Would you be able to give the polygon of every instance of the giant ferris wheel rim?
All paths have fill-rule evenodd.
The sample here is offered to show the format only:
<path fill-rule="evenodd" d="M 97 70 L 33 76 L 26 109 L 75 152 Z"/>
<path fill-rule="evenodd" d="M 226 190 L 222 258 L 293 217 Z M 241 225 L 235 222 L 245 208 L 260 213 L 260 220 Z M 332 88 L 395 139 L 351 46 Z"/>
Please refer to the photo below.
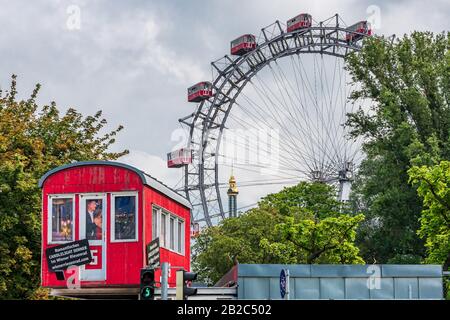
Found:
<path fill-rule="evenodd" d="M 349 42 L 339 35 L 351 32 L 347 29 L 339 26 L 339 16 L 335 14 L 336 20 L 336 26 L 323 26 L 321 22 L 316 26 L 288 32 L 283 29 L 278 20 L 270 26 L 277 24 L 280 33 L 274 37 L 270 38 L 264 33 L 265 27 L 262 31 L 265 37 L 265 41 L 257 45 L 256 49 L 242 56 L 233 58 L 227 55 L 222 58 L 230 62 L 222 71 L 215 64 L 218 60 L 210 64 L 219 72 L 212 82 L 215 93 L 211 99 L 199 103 L 195 112 L 183 119 L 183 123 L 190 127 L 188 148 L 198 151 L 199 163 L 192 163 L 191 167 L 195 168 L 198 176 L 198 182 L 195 189 L 189 185 L 189 167 L 185 169 L 184 189 L 187 198 L 191 200 L 190 193 L 195 190 L 199 191 L 203 214 L 203 219 L 191 218 L 196 222 L 205 222 L 208 226 L 212 225 L 212 215 L 210 214 L 205 191 L 211 188 L 215 189 L 220 214 L 214 214 L 224 219 L 224 212 L 219 188 L 218 173 L 218 150 L 220 146 L 223 131 L 229 114 L 237 98 L 248 83 L 256 74 L 276 60 L 294 55 L 305 54 L 323 54 L 333 56 L 337 58 L 344 58 L 349 53 L 361 50 L 362 45 L 357 45 L 359 41 Z M 205 174 L 204 170 L 205 148 L 208 143 L 215 143 L 208 140 L 211 130 L 218 130 L 218 137 L 215 141 L 216 145 L 212 148 L 215 152 L 214 157 L 215 164 L 214 173 L 214 184 L 205 186 Z M 263 58 L 260 63 L 243 75 L 240 68 L 245 62 L 250 66 L 249 59 L 254 58 L 256 62 L 255 55 Z M 233 83 L 236 90 L 232 97 L 224 90 L 227 84 L 237 72 L 241 77 L 237 83 Z M 198 149 L 193 148 L 196 133 L 201 137 Z M 224 113 L 224 117 L 219 124 L 215 122 L 220 109 Z M 352 32 L 356 35 L 360 35 L 362 39 L 369 36 L 364 33 Z M 337 49 L 345 49 L 345 54 L 339 53 Z M 192 119 L 190 123 L 186 122 L 187 117 Z M 226 105 L 226 111 L 222 110 L 222 105 Z M 205 113 L 204 106 L 208 107 Z M 229 100 L 224 102 L 224 98 Z"/>

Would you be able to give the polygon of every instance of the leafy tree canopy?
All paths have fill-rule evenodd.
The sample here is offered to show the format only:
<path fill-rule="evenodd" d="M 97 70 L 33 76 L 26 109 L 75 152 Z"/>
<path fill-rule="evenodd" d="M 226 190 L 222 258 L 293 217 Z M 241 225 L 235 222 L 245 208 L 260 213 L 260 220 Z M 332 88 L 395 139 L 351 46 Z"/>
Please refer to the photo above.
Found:
<path fill-rule="evenodd" d="M 199 272 L 206 282 L 215 283 L 236 263 L 361 263 L 365 262 L 358 256 L 358 249 L 354 244 L 357 226 L 364 219 L 363 215 L 352 215 L 347 206 L 336 200 L 336 193 L 334 187 L 321 183 L 302 182 L 295 186 L 286 188 L 278 193 L 266 196 L 259 203 L 257 208 L 252 209 L 236 218 L 225 219 L 217 226 L 208 228 L 196 239 L 193 250 L 193 268 Z"/>
<path fill-rule="evenodd" d="M 74 109 L 68 109 L 66 113 L 61 115 L 55 103 L 40 107 L 35 102 L 41 85 L 37 85 L 28 100 L 17 101 L 16 76 L 13 76 L 10 91 L 0 91 L 0 298 L 19 299 L 36 297 L 35 290 L 39 285 L 40 277 L 40 240 L 41 190 L 37 187 L 38 180 L 43 174 L 54 167 L 74 161 L 101 159 L 115 159 L 127 153 L 127 150 L 118 153 L 108 152 L 109 147 L 115 142 L 115 135 L 124 128 L 120 125 L 117 129 L 105 134 L 99 134 L 107 123 L 100 110 L 95 115 L 84 117 Z M 42 296 L 42 292 L 36 295 Z"/>
<path fill-rule="evenodd" d="M 347 125 L 351 127 L 353 137 L 365 137 L 363 148 L 366 154 L 353 189 L 353 202 L 357 209 L 365 212 L 367 219 L 360 229 L 357 241 L 367 262 L 390 263 L 417 263 L 424 257 L 425 253 L 423 242 L 417 235 L 422 204 L 416 192 L 415 187 L 409 184 L 407 170 L 413 165 L 428 165 L 437 164 L 441 159 L 450 159 L 450 109 L 449 105 L 450 85 L 450 41 L 449 34 L 433 34 L 429 32 L 415 32 L 393 42 L 373 37 L 366 40 L 361 51 L 348 57 L 346 65 L 353 80 L 358 86 L 350 100 L 359 105 L 364 101 L 371 101 L 370 109 L 361 108 L 356 112 L 349 114 Z"/>
<path fill-rule="evenodd" d="M 431 166 L 415 166 L 408 170 L 410 177 L 410 182 L 418 186 L 417 191 L 420 196 L 423 200 L 424 208 L 420 220 L 420 228 L 418 231 L 419 236 L 425 239 L 425 244 L 428 255 L 426 261 L 427 263 L 440 264 L 444 265 L 444 270 L 448 270 L 450 263 L 450 161 L 442 161 L 439 165 Z"/>

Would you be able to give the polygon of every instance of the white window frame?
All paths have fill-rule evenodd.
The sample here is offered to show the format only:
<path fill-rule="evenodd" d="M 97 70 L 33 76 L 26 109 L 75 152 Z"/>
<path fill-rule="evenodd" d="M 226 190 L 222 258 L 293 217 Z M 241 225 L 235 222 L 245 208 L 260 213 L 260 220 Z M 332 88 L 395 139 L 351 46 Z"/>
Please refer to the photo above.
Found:
<path fill-rule="evenodd" d="M 76 227 L 76 219 L 77 221 L 75 210 L 75 194 L 48 194 L 47 219 L 47 244 L 63 244 L 75 241 L 76 237 L 75 233 Z M 68 199 L 72 199 L 72 239 L 64 241 L 52 241 L 52 235 L 52 209 L 53 199 L 62 199 L 60 198 Z"/>
<path fill-rule="evenodd" d="M 178 219 L 173 215 L 169 215 L 169 243 L 168 243 L 170 251 L 171 250 L 177 252 L 176 247 L 177 242 L 176 241 L 177 234 L 176 230 L 178 222 Z M 171 223 L 173 220 L 173 233 L 175 234 L 172 234 L 172 230 Z M 172 237 L 173 239 L 173 249 L 172 246 Z"/>
<path fill-rule="evenodd" d="M 159 209 L 157 208 L 158 207 L 152 206 L 152 217 L 151 215 L 152 221 L 152 236 L 151 234 L 152 240 L 151 238 L 152 242 L 154 239 L 159 238 L 159 228 L 160 224 L 159 219 Z M 156 212 L 156 231 L 154 227 L 154 222 L 153 215 L 154 212 Z M 155 237 L 153 237 L 153 234 L 155 234 Z"/>
<path fill-rule="evenodd" d="M 103 281 L 106 279 L 107 261 L 107 236 L 108 238 L 107 227 L 108 220 L 107 211 L 108 213 L 107 193 L 82 193 L 78 195 L 78 213 L 79 215 L 77 221 L 79 221 L 79 239 L 87 239 L 86 234 L 86 200 L 96 200 L 101 199 L 103 204 L 102 211 L 102 239 L 98 240 L 88 240 L 90 246 L 98 246 L 102 247 L 102 269 L 86 269 L 86 265 L 80 266 L 80 281 Z M 93 259 L 98 259 L 93 253 L 91 248 L 91 254 Z M 98 264 L 96 262 L 92 264 Z"/>
<path fill-rule="evenodd" d="M 139 197 L 138 192 L 118 192 L 116 193 L 111 193 L 110 202 L 111 200 L 111 212 L 110 239 L 111 243 L 139 242 L 139 236 L 138 232 L 139 228 Z M 135 239 L 116 239 L 115 230 L 115 197 L 123 197 L 126 196 L 135 196 Z"/>
<path fill-rule="evenodd" d="M 186 246 L 185 239 L 185 220 L 180 218 L 177 221 L 177 247 L 178 245 L 178 230 L 180 226 L 180 222 L 181 224 L 181 241 L 180 245 L 181 247 L 179 253 L 184 256 L 185 254 L 185 244 Z"/>
<path fill-rule="evenodd" d="M 158 234 L 160 239 L 160 244 L 162 248 L 168 249 L 167 242 L 168 244 L 167 238 L 168 240 L 168 220 L 169 214 L 164 210 L 159 210 L 159 213 L 158 213 L 160 217 L 159 232 Z M 162 224 L 163 220 L 162 216 L 164 215 L 166 217 L 165 224 L 164 222 L 165 226 L 164 243 L 161 242 L 161 233 L 163 222 Z"/>
<path fill-rule="evenodd" d="M 107 193 L 84 193 L 79 195 L 79 220 L 80 224 L 79 229 L 79 239 L 83 239 L 86 239 L 86 200 L 102 200 L 102 206 L 103 204 L 102 213 L 102 239 L 98 240 L 89 240 L 90 245 L 99 246 L 103 245 L 106 241 L 107 218 Z M 81 234 L 85 237 L 82 238 Z"/>
<path fill-rule="evenodd" d="M 184 237 L 185 233 L 185 220 L 177 215 L 158 205 L 152 203 L 152 218 L 153 216 L 153 210 L 156 209 L 157 213 L 157 237 L 160 238 L 160 246 L 165 249 L 171 252 L 175 253 L 179 255 L 185 256 L 185 241 Z M 165 241 L 163 246 L 161 240 L 161 236 L 162 216 L 163 214 L 167 216 L 166 224 L 166 228 Z M 174 233 L 175 231 L 174 240 L 174 249 L 170 249 L 170 218 L 174 219 Z M 181 237 L 182 235 L 181 244 L 181 250 L 177 252 L 178 242 L 178 225 L 180 221 L 182 225 L 182 230 Z"/>

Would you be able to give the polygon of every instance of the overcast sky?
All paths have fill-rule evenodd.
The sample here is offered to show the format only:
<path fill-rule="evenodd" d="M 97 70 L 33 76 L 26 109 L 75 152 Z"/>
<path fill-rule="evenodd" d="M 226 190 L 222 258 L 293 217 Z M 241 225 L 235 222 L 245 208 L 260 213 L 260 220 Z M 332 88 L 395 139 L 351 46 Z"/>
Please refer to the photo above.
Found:
<path fill-rule="evenodd" d="M 186 102 L 186 87 L 202 80 L 211 80 L 210 62 L 229 52 L 229 41 L 244 33 L 258 34 L 261 28 L 277 20 L 285 21 L 301 12 L 310 12 L 318 22 L 338 12 L 347 24 L 366 19 L 371 14 L 366 10 L 372 5 L 378 6 L 381 12 L 377 34 L 400 35 L 416 30 L 427 30 L 438 32 L 449 29 L 450 0 L 366 1 L 357 0 L 324 1 L 226 0 L 219 1 L 175 0 L 82 1 L 44 0 L 36 1 L 0 0 L 0 87 L 5 90 L 9 86 L 11 74 L 18 74 L 19 97 L 26 98 L 36 83 L 43 84 L 38 102 L 45 105 L 54 100 L 62 111 L 72 106 L 86 115 L 102 109 L 111 129 L 122 123 L 125 128 L 113 149 L 130 149 L 132 154 L 121 161 L 135 165 L 171 185 L 179 179 L 180 171 L 166 170 L 165 155 L 175 143 L 171 141 L 171 132 L 180 127 L 177 119 L 194 111 L 194 105 Z"/>

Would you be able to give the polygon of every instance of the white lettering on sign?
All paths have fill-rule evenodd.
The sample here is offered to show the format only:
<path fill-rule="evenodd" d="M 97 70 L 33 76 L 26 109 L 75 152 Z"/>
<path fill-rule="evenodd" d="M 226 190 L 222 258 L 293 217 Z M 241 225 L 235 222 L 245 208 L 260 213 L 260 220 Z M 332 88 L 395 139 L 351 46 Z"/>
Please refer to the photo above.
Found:
<path fill-rule="evenodd" d="M 98 250 L 96 249 L 92 249 L 94 250 L 89 250 L 91 251 L 92 261 L 90 264 L 91 265 L 97 265 L 98 263 Z"/>

